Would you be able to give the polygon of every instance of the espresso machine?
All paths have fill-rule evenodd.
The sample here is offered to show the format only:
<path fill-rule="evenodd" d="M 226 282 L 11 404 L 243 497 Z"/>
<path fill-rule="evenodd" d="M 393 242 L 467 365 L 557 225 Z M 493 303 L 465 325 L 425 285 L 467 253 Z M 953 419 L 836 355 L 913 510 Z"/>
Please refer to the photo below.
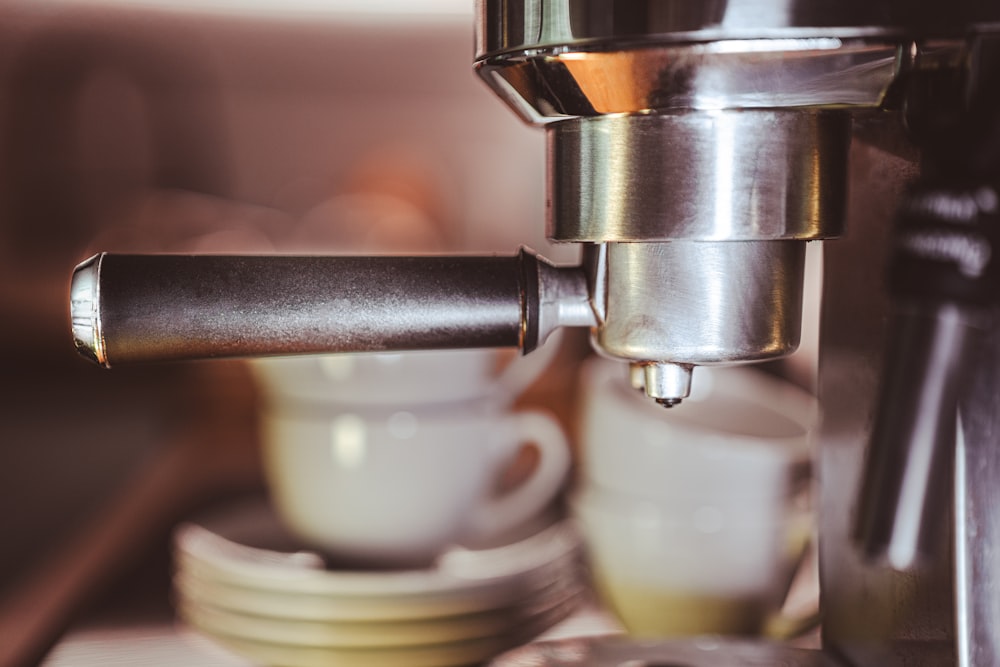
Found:
<path fill-rule="evenodd" d="M 531 352 L 559 327 L 589 327 L 596 352 L 620 360 L 633 385 L 666 407 L 680 410 L 701 365 L 765 362 L 794 353 L 800 339 L 806 242 L 826 240 L 818 386 L 823 418 L 819 450 L 820 556 L 824 652 L 781 664 L 918 665 L 1000 665 L 1000 527 L 991 515 L 1000 464 L 992 451 L 999 393 L 994 253 L 1000 204 L 1000 3 L 972 0 L 942 3 L 884 0 L 825 2 L 760 0 L 664 1 L 479 0 L 474 68 L 487 85 L 527 122 L 544 128 L 547 151 L 547 235 L 552 241 L 580 244 L 581 263 L 558 267 L 525 248 L 510 256 L 207 256 L 98 254 L 76 268 L 71 287 L 72 329 L 78 351 L 103 366 L 153 361 L 288 354 L 508 346 Z"/>

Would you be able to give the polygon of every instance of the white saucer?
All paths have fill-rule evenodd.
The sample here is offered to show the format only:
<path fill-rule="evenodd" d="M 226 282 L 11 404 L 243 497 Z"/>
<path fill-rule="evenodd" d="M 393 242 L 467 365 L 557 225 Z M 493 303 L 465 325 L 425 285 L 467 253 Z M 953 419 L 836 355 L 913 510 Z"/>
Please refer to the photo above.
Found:
<path fill-rule="evenodd" d="M 217 581 L 264 590 L 347 596 L 386 597 L 435 594 L 473 589 L 499 588 L 512 582 L 531 579 L 544 581 L 566 561 L 579 555 L 580 542 L 576 529 L 568 522 L 560 522 L 522 541 L 492 549 L 472 550 L 456 546 L 445 552 L 432 568 L 417 570 L 336 571 L 326 569 L 322 556 L 306 551 L 287 553 L 249 547 L 230 541 L 198 525 L 184 524 L 175 533 L 175 554 L 180 569 L 190 568 L 207 574 Z"/>
<path fill-rule="evenodd" d="M 295 548 L 294 542 L 274 530 L 273 511 L 259 503 L 235 508 L 216 517 L 186 524 L 175 531 L 175 590 L 180 618 L 240 654 L 262 663 L 295 666 L 379 665 L 408 667 L 461 665 L 483 661 L 533 638 L 573 613 L 583 602 L 585 586 L 580 563 L 582 543 L 571 521 L 558 521 L 510 544 L 480 549 L 452 547 L 429 569 L 400 571 L 346 571 L 329 569 L 321 555 Z"/>
<path fill-rule="evenodd" d="M 190 602 L 224 610 L 284 620 L 328 623 L 343 622 L 381 622 L 427 620 L 438 618 L 447 621 L 458 616 L 480 616 L 496 613 L 507 616 L 513 611 L 519 611 L 543 601 L 559 598 L 580 587 L 584 577 L 577 562 L 565 558 L 558 570 L 553 568 L 553 577 L 546 581 L 524 582 L 504 590 L 485 591 L 478 589 L 450 592 L 446 595 L 411 595 L 399 597 L 378 597 L 307 594 L 297 591 L 286 592 L 237 586 L 199 575 L 190 566 L 174 576 L 174 587 L 179 596 Z"/>
<path fill-rule="evenodd" d="M 208 628 L 197 626 L 223 646 L 264 665 L 280 665 L 284 667 L 452 667 L 480 664 L 510 649 L 523 644 L 569 616 L 578 606 L 577 600 L 571 600 L 535 621 L 505 634 L 459 642 L 388 648 L 349 648 L 306 646 L 270 642 L 222 634 Z"/>
<path fill-rule="evenodd" d="M 220 610 L 201 605 L 180 605 L 178 611 L 181 618 L 191 625 L 214 637 L 250 641 L 287 647 L 328 649 L 332 652 L 368 652 L 379 650 L 391 655 L 396 653 L 452 648 L 457 644 L 467 647 L 479 642 L 493 644 L 496 640 L 507 641 L 505 650 L 540 633 L 566 618 L 580 606 L 584 592 L 579 588 L 559 598 L 538 603 L 534 609 L 506 610 L 482 619 L 479 615 L 461 616 L 427 622 L 325 623 L 267 618 Z M 514 637 L 518 643 L 509 643 Z"/>

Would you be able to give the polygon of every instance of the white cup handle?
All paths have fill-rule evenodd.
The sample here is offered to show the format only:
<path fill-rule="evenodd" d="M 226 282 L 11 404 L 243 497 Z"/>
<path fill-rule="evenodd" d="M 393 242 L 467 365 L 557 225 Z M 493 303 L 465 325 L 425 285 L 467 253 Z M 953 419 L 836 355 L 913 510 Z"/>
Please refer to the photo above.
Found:
<path fill-rule="evenodd" d="M 501 534 L 527 521 L 542 510 L 559 492 L 567 476 L 571 462 L 568 440 L 558 422 L 548 415 L 534 411 L 524 411 L 508 415 L 504 418 L 506 423 L 514 429 L 514 436 L 496 440 L 490 453 L 498 463 L 498 471 L 506 469 L 520 450 L 527 444 L 535 444 L 539 453 L 538 462 L 530 477 L 511 491 L 498 497 L 488 497 L 471 514 L 468 528 L 472 537 L 480 540 Z"/>

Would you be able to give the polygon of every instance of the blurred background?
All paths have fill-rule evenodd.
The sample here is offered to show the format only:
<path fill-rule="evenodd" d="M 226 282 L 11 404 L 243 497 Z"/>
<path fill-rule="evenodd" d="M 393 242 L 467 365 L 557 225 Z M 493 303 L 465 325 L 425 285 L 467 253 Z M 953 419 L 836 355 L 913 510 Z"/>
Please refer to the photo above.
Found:
<path fill-rule="evenodd" d="M 76 357 L 68 323 L 68 282 L 73 266 L 96 251 L 189 252 L 459 251 L 512 253 L 522 243 L 557 261 L 575 260 L 574 248 L 551 248 L 543 237 L 544 142 L 540 131 L 526 127 L 477 80 L 472 69 L 472 0 L 351 2 L 321 1 L 193 2 L 8 0 L 0 4 L 0 344 L 6 352 L 0 388 L 0 636 L 14 637 L 89 624 L 132 622 L 168 613 L 169 531 L 178 518 L 217 497 L 260 487 L 254 427 L 256 391 L 243 362 L 180 364 L 103 371 Z"/>

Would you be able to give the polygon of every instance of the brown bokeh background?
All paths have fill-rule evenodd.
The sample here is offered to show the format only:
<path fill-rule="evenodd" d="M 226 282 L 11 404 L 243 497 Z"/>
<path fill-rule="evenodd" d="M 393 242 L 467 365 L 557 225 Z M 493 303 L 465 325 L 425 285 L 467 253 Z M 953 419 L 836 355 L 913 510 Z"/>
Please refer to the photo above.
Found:
<path fill-rule="evenodd" d="M 76 357 L 68 329 L 68 282 L 73 266 L 95 251 L 318 252 L 346 250 L 512 252 L 523 243 L 558 261 L 575 259 L 574 249 L 549 247 L 543 233 L 544 142 L 540 131 L 526 127 L 475 78 L 472 69 L 472 2 L 466 14 L 373 17 L 330 10 L 316 15 L 247 14 L 141 7 L 118 3 L 31 0 L 0 3 L 0 347 L 5 355 L 0 386 L 0 636 L 23 638 L 0 649 L 0 665 L 36 659 L 60 630 L 88 624 L 134 622 L 168 613 L 169 530 L 180 518 L 218 497 L 261 488 L 254 427 L 258 393 L 243 362 L 197 363 L 101 370 Z M 571 364 L 533 388 L 526 402 L 548 403 L 565 418 L 572 406 Z M 566 359 L 577 359 L 587 342 L 571 338 Z"/>

